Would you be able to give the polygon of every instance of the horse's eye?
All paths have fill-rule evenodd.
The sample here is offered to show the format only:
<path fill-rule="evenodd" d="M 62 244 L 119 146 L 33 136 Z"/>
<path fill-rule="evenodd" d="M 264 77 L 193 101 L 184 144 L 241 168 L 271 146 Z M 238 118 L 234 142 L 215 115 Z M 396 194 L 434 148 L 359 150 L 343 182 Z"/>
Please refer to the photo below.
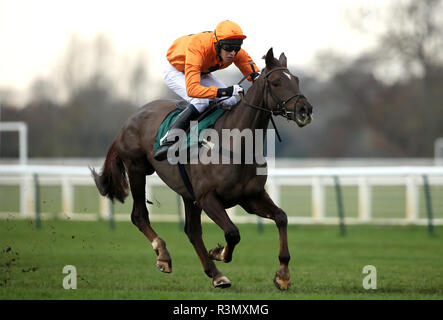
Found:
<path fill-rule="evenodd" d="M 280 81 L 278 80 L 274 81 L 271 83 L 271 84 L 276 87 L 279 86 L 280 86 Z"/>

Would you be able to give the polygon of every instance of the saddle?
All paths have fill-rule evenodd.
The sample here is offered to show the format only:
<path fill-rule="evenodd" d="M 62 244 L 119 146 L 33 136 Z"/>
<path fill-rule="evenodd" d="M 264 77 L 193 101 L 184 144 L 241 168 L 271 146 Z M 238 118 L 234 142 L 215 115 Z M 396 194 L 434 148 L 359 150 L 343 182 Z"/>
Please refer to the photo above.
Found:
<path fill-rule="evenodd" d="M 197 134 L 200 135 L 200 133 L 203 129 L 213 128 L 216 122 L 216 121 L 227 111 L 214 103 L 210 103 L 209 107 L 202 113 L 196 121 L 198 121 L 198 128 L 191 127 L 188 132 L 187 137 L 187 141 L 186 145 L 183 145 L 181 149 L 187 149 L 194 145 L 195 143 L 199 143 L 199 148 L 203 143 L 200 141 L 191 141 L 189 131 L 197 129 Z M 162 122 L 158 130 L 155 141 L 154 148 L 154 152 L 156 152 L 160 145 L 160 139 L 165 135 L 180 112 L 186 108 L 189 104 L 186 100 L 181 100 L 176 102 L 175 109 L 170 112 L 165 118 Z"/>
<path fill-rule="evenodd" d="M 235 106 L 227 108 L 220 106 L 216 102 L 210 103 L 209 107 L 201 114 L 197 120 L 198 122 L 197 135 L 199 137 L 202 130 L 209 128 L 213 128 L 217 120 L 224 115 L 227 110 L 231 110 Z M 154 152 L 156 152 L 160 145 L 160 140 L 167 132 L 176 118 L 189 104 L 187 101 L 182 100 L 177 102 L 176 103 L 176 108 L 168 114 L 162 122 L 158 130 L 154 146 Z M 187 133 L 187 141 L 180 146 L 180 150 L 186 150 L 188 159 L 189 159 L 189 149 L 196 144 L 198 148 L 205 147 L 212 150 L 214 146 L 211 142 L 205 140 L 195 139 L 191 139 L 189 132 L 196 129 L 192 126 Z M 196 204 L 195 196 L 193 188 L 185 168 L 183 164 L 179 162 L 178 164 L 178 168 L 183 181 L 195 204 Z"/>

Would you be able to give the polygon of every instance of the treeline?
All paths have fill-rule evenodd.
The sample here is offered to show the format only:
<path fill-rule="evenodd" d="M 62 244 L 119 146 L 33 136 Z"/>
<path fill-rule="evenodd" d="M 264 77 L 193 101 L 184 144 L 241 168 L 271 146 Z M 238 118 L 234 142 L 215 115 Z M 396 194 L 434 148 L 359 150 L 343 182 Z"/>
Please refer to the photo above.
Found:
<path fill-rule="evenodd" d="M 7 90 L 0 90 L 1 114 L 1 121 L 25 121 L 28 125 L 29 157 L 103 157 L 124 121 L 146 102 L 146 96 L 152 94 L 148 70 L 149 62 L 143 50 L 133 59 L 119 55 L 112 46 L 112 41 L 104 35 L 99 35 L 93 40 L 86 40 L 74 35 L 71 39 L 65 53 L 56 66 L 53 74 L 45 79 L 39 78 L 34 81 L 30 89 L 28 102 L 24 105 L 17 105 Z M 13 158 L 18 156 L 18 134 L 3 132 L 0 141 L 0 157 L 5 158 Z M 165 94 L 158 95 L 175 97 L 162 88 Z"/>
<path fill-rule="evenodd" d="M 110 91 L 103 87 L 91 85 L 81 89 L 66 102 L 62 105 L 45 98 L 33 100 L 23 108 L 19 109 L 14 107 L 2 106 L 2 120 L 7 121 L 25 121 L 28 125 L 28 134 L 29 148 L 28 152 L 30 157 L 99 157 L 104 155 L 109 144 L 124 120 L 136 110 L 136 106 L 127 100 L 117 98 L 112 96 Z M 18 153 L 18 146 L 17 137 L 10 133 L 4 133 L 2 138 L 1 153 L 3 157 L 15 157 Z"/>
<path fill-rule="evenodd" d="M 319 81 L 314 78 L 302 78 L 302 89 L 314 106 L 314 122 L 307 127 L 298 130 L 284 121 L 280 121 L 285 130 L 284 137 L 286 141 L 278 146 L 280 155 L 311 157 L 433 157 L 435 139 L 443 136 L 443 23 L 441 18 L 443 11 L 443 2 L 439 0 L 427 1 L 391 1 L 389 6 L 384 12 L 376 12 L 370 15 L 364 10 L 358 10 L 350 15 L 355 25 L 359 26 L 361 32 L 374 34 L 377 28 L 375 47 L 351 62 L 328 51 L 318 55 L 319 70 L 333 70 L 332 75 L 327 81 Z"/>

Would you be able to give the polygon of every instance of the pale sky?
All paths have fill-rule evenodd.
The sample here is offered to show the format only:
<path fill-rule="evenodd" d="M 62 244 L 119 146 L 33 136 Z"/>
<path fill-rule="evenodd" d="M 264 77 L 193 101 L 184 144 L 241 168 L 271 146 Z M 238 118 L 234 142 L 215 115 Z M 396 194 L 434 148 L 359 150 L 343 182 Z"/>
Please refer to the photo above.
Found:
<path fill-rule="evenodd" d="M 262 56 L 272 46 L 276 55 L 284 51 L 290 63 L 308 70 L 317 49 L 331 49 L 351 56 L 372 45 L 371 39 L 353 31 L 345 17 L 346 11 L 356 6 L 363 6 L 369 10 L 382 4 L 383 0 L 317 0 L 265 1 L 225 0 L 216 2 L 204 0 L 190 1 L 160 0 L 156 1 L 124 0 L 0 0 L 0 88 L 10 87 L 25 91 L 36 76 L 45 78 L 53 68 L 55 62 L 65 50 L 71 35 L 75 33 L 82 37 L 92 39 L 99 33 L 107 34 L 117 51 L 130 56 L 144 48 L 149 55 L 151 77 L 157 75 L 161 82 L 162 65 L 167 50 L 173 40 L 182 35 L 208 30 L 213 30 L 218 22 L 228 19 L 237 22 L 247 36 L 243 46 L 260 67 L 263 67 Z"/>

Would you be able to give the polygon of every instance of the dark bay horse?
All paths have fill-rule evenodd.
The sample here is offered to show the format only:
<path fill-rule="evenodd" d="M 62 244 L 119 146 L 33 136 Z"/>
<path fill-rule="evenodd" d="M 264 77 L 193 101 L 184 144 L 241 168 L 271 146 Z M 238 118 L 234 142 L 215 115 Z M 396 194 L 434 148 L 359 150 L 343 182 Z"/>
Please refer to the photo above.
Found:
<path fill-rule="evenodd" d="M 279 256 L 280 266 L 275 275 L 274 280 L 276 287 L 282 290 L 290 288 L 290 276 L 288 265 L 290 258 L 287 237 L 287 217 L 284 211 L 275 205 L 265 190 L 267 175 L 257 175 L 257 167 L 264 167 L 255 162 L 251 164 L 186 164 L 185 167 L 194 192 L 194 196 L 188 191 L 176 165 L 170 164 L 167 160 L 158 162 L 154 158 L 154 144 L 158 129 L 162 121 L 175 107 L 175 101 L 158 100 L 147 104 L 124 123 L 108 152 L 100 175 L 91 169 L 97 187 L 102 195 L 123 202 L 128 193 L 128 180 L 134 202 L 131 217 L 132 222 L 150 241 L 157 256 L 156 267 L 167 274 L 172 271 L 171 258 L 164 240 L 158 236 L 150 224 L 145 195 L 146 176 L 156 172 L 165 183 L 183 198 L 185 209 L 185 231 L 201 262 L 205 273 L 211 278 L 214 286 L 223 288 L 231 285 L 231 281 L 218 270 L 213 260 L 231 262 L 234 248 L 240 241 L 239 230 L 230 219 L 225 209 L 238 205 L 242 206 L 248 213 L 274 220 L 278 229 L 280 245 Z M 301 128 L 311 122 L 312 106 L 300 92 L 299 79 L 289 72 L 285 55 L 283 53 L 277 61 L 271 48 L 265 56 L 266 67 L 237 106 L 217 120 L 214 129 L 219 131 L 223 129 L 267 129 L 272 113 L 280 114 L 296 122 Z M 202 239 L 201 214 L 202 210 L 223 230 L 227 246 L 219 246 L 208 252 Z"/>

